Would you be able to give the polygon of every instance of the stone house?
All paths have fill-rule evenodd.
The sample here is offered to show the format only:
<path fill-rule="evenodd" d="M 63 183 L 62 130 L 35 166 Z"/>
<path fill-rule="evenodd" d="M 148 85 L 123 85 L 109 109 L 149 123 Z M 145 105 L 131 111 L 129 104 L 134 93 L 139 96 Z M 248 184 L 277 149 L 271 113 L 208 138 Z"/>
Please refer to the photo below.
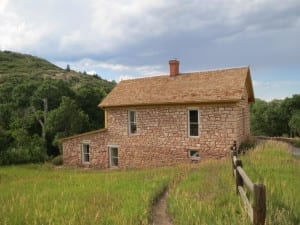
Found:
<path fill-rule="evenodd" d="M 249 104 L 255 101 L 249 67 L 234 68 L 200 72 L 184 73 L 179 73 L 179 60 L 170 60 L 170 74 L 168 75 L 150 77 L 121 81 L 106 97 L 99 105 L 105 112 L 105 128 L 65 138 L 61 140 L 63 148 L 63 156 L 64 164 L 68 166 L 78 166 L 102 168 L 111 168 L 116 167 L 123 168 L 160 166 L 197 161 L 208 158 L 221 158 L 229 155 L 232 143 L 235 139 L 238 144 L 249 137 L 250 133 L 249 110 Z"/>

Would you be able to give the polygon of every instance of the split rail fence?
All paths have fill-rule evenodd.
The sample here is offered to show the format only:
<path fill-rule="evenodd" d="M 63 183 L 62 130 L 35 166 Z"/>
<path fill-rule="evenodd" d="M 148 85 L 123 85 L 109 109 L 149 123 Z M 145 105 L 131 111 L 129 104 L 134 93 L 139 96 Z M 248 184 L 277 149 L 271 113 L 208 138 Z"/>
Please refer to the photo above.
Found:
<path fill-rule="evenodd" d="M 264 225 L 266 217 L 266 188 L 264 184 L 257 184 L 252 182 L 246 173 L 243 168 L 242 160 L 238 159 L 237 154 L 238 156 L 237 146 L 235 141 L 231 148 L 232 152 L 232 160 L 233 174 L 235 178 L 236 190 L 237 194 L 239 194 L 244 203 L 246 209 L 251 221 L 255 225 Z M 249 189 L 248 193 L 250 193 L 253 199 L 252 205 L 246 194 L 245 188 Z"/>

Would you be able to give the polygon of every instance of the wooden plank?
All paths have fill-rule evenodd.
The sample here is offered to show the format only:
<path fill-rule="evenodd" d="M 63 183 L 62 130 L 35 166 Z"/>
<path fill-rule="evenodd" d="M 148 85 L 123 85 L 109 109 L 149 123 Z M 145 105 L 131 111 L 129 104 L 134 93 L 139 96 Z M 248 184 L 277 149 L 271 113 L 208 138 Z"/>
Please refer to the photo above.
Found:
<path fill-rule="evenodd" d="M 238 189 L 241 197 L 243 201 L 248 214 L 251 220 L 252 223 L 253 221 L 253 210 L 251 204 L 248 199 L 244 190 L 243 187 L 239 186 Z"/>
<path fill-rule="evenodd" d="M 233 161 L 234 165 L 236 165 L 237 157 L 235 156 L 233 156 Z"/>
<path fill-rule="evenodd" d="M 254 186 L 252 182 L 245 172 L 242 167 L 238 166 L 237 169 L 238 172 L 242 178 L 245 184 L 251 192 L 252 194 L 254 191 Z"/>

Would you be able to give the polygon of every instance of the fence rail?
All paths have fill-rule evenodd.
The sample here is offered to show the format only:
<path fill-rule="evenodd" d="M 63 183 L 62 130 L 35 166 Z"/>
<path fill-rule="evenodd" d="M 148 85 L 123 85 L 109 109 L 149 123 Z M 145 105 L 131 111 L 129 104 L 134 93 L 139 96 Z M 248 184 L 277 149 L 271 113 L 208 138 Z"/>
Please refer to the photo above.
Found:
<path fill-rule="evenodd" d="M 243 168 L 242 160 L 238 159 L 237 154 L 238 156 L 237 146 L 235 141 L 231 148 L 232 152 L 232 162 L 233 174 L 235 178 L 236 189 L 236 193 L 239 194 L 244 204 L 251 221 L 255 225 L 264 225 L 266 217 L 266 189 L 264 184 L 259 184 L 253 183 L 246 173 Z M 246 187 L 253 198 L 253 202 L 252 205 L 246 194 L 247 193 L 244 187 Z"/>

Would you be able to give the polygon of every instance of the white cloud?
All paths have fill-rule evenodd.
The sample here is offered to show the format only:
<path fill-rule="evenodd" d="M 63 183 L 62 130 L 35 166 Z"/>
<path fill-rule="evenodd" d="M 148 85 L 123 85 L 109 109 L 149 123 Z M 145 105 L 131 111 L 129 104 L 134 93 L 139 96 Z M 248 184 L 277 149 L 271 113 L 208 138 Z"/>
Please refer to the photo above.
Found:
<path fill-rule="evenodd" d="M 275 99 L 283 99 L 294 94 L 299 94 L 300 86 L 300 80 L 297 81 L 293 80 L 287 80 L 261 81 L 253 80 L 253 84 L 256 98 L 260 98 L 269 101 Z"/>
<path fill-rule="evenodd" d="M 48 0 L 43 1 L 29 0 L 11 1 L 1 0 L 0 8 L 1 42 L 2 47 L 21 49 L 27 47 L 35 48 L 40 52 L 51 51 L 57 54 L 79 56 L 97 52 L 101 54 L 116 52 L 120 49 L 129 48 L 150 39 L 161 37 L 167 40 L 193 31 L 195 35 L 206 36 L 213 39 L 225 40 L 245 31 L 253 34 L 255 30 L 265 31 L 269 27 L 275 27 L 290 26 L 291 20 L 298 21 L 295 13 L 287 13 L 291 9 L 299 7 L 299 1 L 294 0 L 285 5 L 279 0 L 251 1 L 243 1 L 237 0 L 225 1 L 213 0 L 209 1 L 199 0 L 194 1 L 190 0 L 184 2 L 180 1 L 156 0 L 133 0 L 129 1 L 119 0 L 114 1 L 98 0 L 85 1 L 81 0 L 68 1 Z M 278 16 L 285 12 L 285 18 Z M 46 44 L 51 42 L 51 46 Z"/>
<path fill-rule="evenodd" d="M 118 77 L 117 82 L 121 82 L 119 81 L 132 79 L 136 78 L 130 75 L 122 75 Z"/>
<path fill-rule="evenodd" d="M 147 76 L 160 75 L 165 73 L 160 65 L 151 65 L 153 66 L 146 65 L 138 66 L 126 65 L 114 63 L 99 61 L 93 60 L 88 58 L 77 61 L 58 61 L 54 63 L 63 68 L 70 64 L 71 69 L 77 71 L 87 71 L 88 74 L 102 74 L 101 71 L 105 71 L 106 79 L 112 80 L 113 79 L 119 81 L 121 80 L 134 78 Z M 107 77 L 107 74 L 110 74 L 110 77 Z"/>
<path fill-rule="evenodd" d="M 171 58 L 176 57 L 183 62 L 182 67 L 185 71 L 242 65 L 252 65 L 251 67 L 266 67 L 270 68 L 289 67 L 296 64 L 299 68 L 300 48 L 299 36 L 300 32 L 300 0 L 290 0 L 284 3 L 280 0 L 253 0 L 249 1 L 235 0 L 188 0 L 184 1 L 174 0 L 117 0 L 113 1 L 101 0 L 74 0 L 70 1 L 48 0 L 39 1 L 33 0 L 0 0 L 0 49 L 14 50 L 34 54 L 55 61 L 64 68 L 69 64 L 73 70 L 90 71 L 105 75 L 107 79 L 116 79 L 149 75 L 164 74 L 167 66 L 165 62 Z M 280 87 L 273 82 L 269 84 L 254 84 L 258 88 L 266 86 Z M 294 85 L 291 83 L 284 86 Z"/>

